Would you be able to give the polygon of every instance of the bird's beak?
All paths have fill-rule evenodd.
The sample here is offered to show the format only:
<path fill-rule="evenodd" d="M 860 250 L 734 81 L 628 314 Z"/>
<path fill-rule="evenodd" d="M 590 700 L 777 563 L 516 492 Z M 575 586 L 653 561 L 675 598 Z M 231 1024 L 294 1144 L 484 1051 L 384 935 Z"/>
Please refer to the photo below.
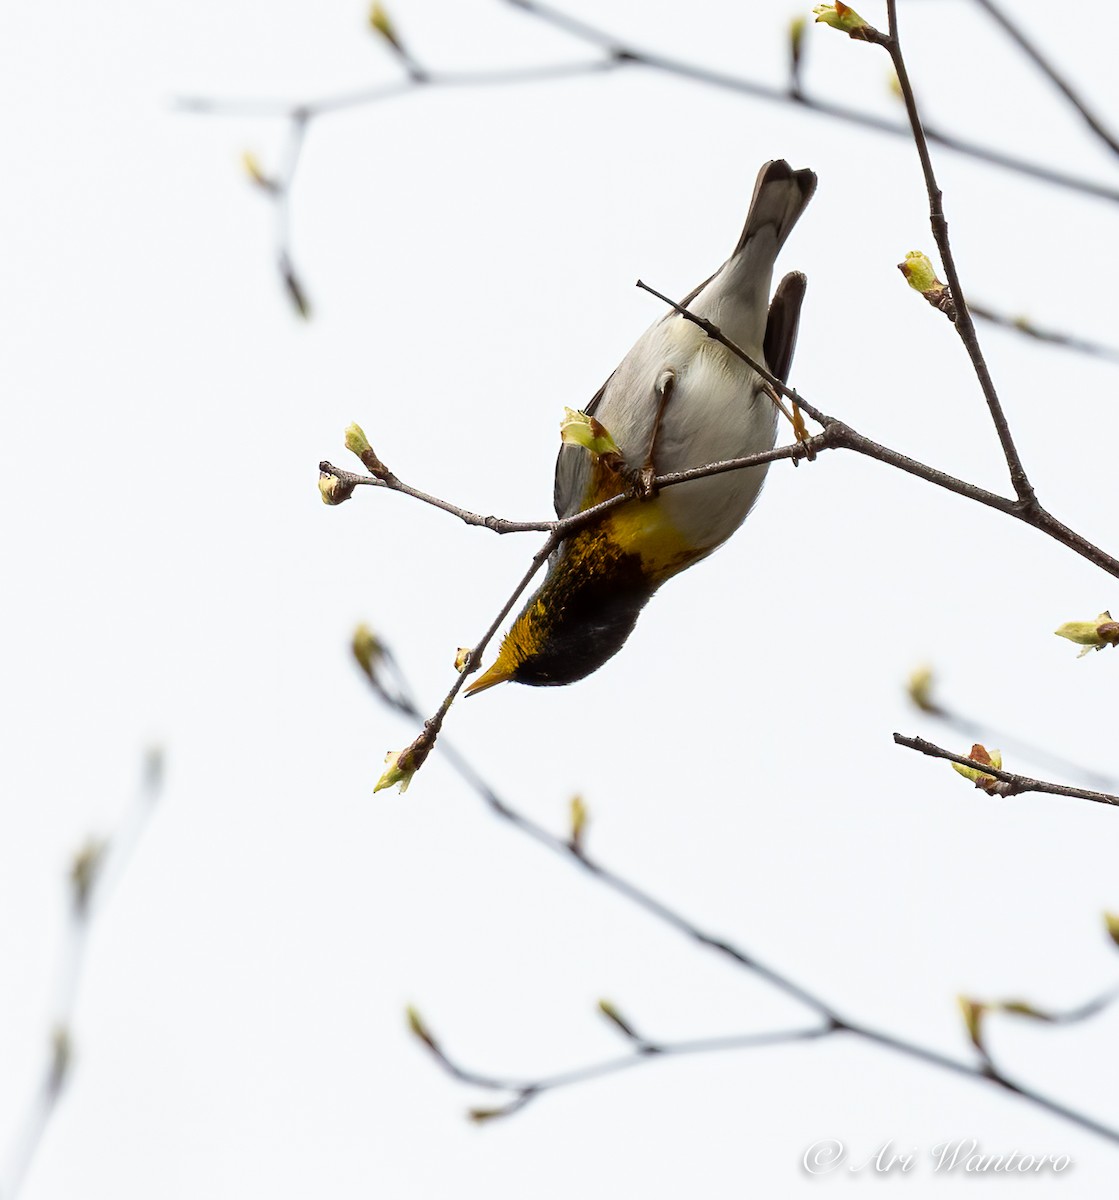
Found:
<path fill-rule="evenodd" d="M 500 659 L 465 688 L 466 695 L 471 696 L 479 693 L 508 680 L 512 678 L 512 671 L 501 663 Z"/>

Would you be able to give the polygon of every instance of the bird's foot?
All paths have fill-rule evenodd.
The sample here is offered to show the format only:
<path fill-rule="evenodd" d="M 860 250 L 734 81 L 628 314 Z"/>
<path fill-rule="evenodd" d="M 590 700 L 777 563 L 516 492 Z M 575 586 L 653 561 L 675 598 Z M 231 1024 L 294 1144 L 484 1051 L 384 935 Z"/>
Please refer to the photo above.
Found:
<path fill-rule="evenodd" d="M 658 490 L 655 485 L 656 473 L 653 463 L 647 463 L 639 470 L 633 473 L 633 482 L 637 499 L 644 501 L 650 500 L 656 496 Z"/>

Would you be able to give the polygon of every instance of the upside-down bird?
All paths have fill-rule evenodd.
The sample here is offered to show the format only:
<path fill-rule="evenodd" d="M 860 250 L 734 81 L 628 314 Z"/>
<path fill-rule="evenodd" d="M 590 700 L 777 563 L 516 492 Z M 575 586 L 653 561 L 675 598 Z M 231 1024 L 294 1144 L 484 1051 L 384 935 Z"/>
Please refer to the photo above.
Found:
<path fill-rule="evenodd" d="M 544 580 L 511 626 L 492 665 L 466 689 L 475 694 L 506 680 L 536 686 L 569 684 L 590 674 L 620 650 L 646 603 L 663 582 L 714 551 L 743 523 L 760 491 L 767 468 L 761 465 L 690 481 L 627 501 L 599 522 L 567 537 L 552 553 Z M 661 318 L 641 336 L 585 410 L 610 433 L 621 455 L 594 455 L 581 445 L 562 444 L 556 465 L 554 499 L 558 518 L 567 518 L 633 486 L 634 482 L 767 450 L 775 444 L 777 410 L 767 384 L 751 367 L 694 323 L 673 311 Z M 761 167 L 742 233 L 728 261 L 686 298 L 684 304 L 784 382 L 788 380 L 807 277 L 798 271 L 787 274 L 769 300 L 775 259 L 816 188 L 816 175 L 777 159 Z"/>

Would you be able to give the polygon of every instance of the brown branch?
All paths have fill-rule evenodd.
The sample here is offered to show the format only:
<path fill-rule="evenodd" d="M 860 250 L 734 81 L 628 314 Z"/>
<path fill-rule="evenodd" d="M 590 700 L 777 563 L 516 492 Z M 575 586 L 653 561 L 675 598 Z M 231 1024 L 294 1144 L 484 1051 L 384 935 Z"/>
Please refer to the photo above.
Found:
<path fill-rule="evenodd" d="M 973 320 L 967 306 L 950 242 L 941 191 L 937 183 L 926 136 L 918 110 L 898 34 L 897 0 L 887 0 L 889 34 L 883 43 L 891 58 L 909 119 L 928 194 L 931 228 L 941 257 L 956 310 L 954 325 L 966 349 L 988 406 L 1007 464 L 1012 484 L 1020 504 L 1025 508 L 1037 507 L 1036 497 L 1016 447 L 1002 406 L 979 343 Z"/>
<path fill-rule="evenodd" d="M 323 459 L 319 464 L 320 474 L 330 475 L 348 487 L 373 486 L 403 494 L 455 516 L 467 525 L 486 528 L 498 534 L 529 532 L 557 533 L 564 537 L 595 523 L 617 508 L 642 494 L 636 484 L 608 499 L 566 518 L 531 521 L 517 521 L 490 515 L 481 515 L 407 485 L 394 475 L 365 475 L 344 470 Z M 818 452 L 833 446 L 833 437 L 826 431 L 802 443 L 791 443 L 737 458 L 718 461 L 687 470 L 667 473 L 653 477 L 651 488 L 661 490 L 714 475 L 740 470 L 784 459 L 811 459 Z"/>
<path fill-rule="evenodd" d="M 1035 499 L 1029 504 L 991 492 L 908 457 L 866 437 L 840 421 L 822 412 L 777 378 L 760 363 L 747 354 L 709 321 L 692 313 L 687 308 L 638 280 L 638 286 L 668 304 L 679 314 L 699 327 L 750 366 L 778 392 L 793 401 L 813 420 L 822 425 L 828 437 L 827 448 L 846 448 L 1020 520 L 1064 545 L 1114 577 L 1119 578 L 1119 560 L 1070 529 L 1041 507 Z"/>
<path fill-rule="evenodd" d="M 975 768 L 983 773 L 1009 785 L 1009 790 L 999 792 L 1008 796 L 1031 792 L 1056 795 L 1084 799 L 1108 805 L 1119 806 L 1119 795 L 1068 786 L 1035 779 L 1003 770 L 967 757 L 946 750 L 920 737 L 908 737 L 896 732 L 892 736 L 895 744 L 914 750 L 928 756 Z"/>
<path fill-rule="evenodd" d="M 917 710 L 940 721 L 965 736 L 969 742 L 998 747 L 1020 758 L 1026 758 L 1049 770 L 1077 775 L 1097 790 L 1119 792 L 1119 778 L 1090 768 L 1017 735 L 997 728 L 988 721 L 980 720 L 947 705 L 934 692 L 935 677 L 931 670 L 918 688 L 911 681 L 908 691 L 909 698 Z"/>

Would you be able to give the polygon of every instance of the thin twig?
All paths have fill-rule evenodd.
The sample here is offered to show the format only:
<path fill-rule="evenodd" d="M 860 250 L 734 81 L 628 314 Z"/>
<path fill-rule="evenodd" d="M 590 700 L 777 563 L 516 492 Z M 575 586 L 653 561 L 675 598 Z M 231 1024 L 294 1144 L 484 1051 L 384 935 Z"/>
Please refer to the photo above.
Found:
<path fill-rule="evenodd" d="M 1010 790 L 1000 794 L 1014 795 L 1026 792 L 1032 792 L 1078 798 L 1113 806 L 1119 806 L 1119 795 L 1068 786 L 1035 779 L 996 768 L 990 765 L 944 749 L 920 737 L 908 737 L 896 732 L 892 736 L 895 744 L 915 750 L 928 756 L 975 768 L 984 774 L 1010 785 Z"/>
<path fill-rule="evenodd" d="M 610 512 L 638 496 L 638 487 L 633 485 L 606 500 L 566 518 L 520 521 L 476 513 L 407 485 L 396 476 L 380 477 L 346 471 L 323 459 L 319 464 L 320 474 L 331 475 L 347 486 L 374 486 L 403 494 L 455 516 L 467 525 L 485 528 L 499 534 L 530 532 L 557 533 L 565 537 L 595 523 Z M 682 471 L 666 473 L 655 477 L 649 486 L 658 491 L 719 474 L 742 470 L 784 459 L 809 459 L 831 445 L 831 436 L 826 432 L 804 442 L 791 443 L 737 458 L 719 461 Z"/>
<path fill-rule="evenodd" d="M 949 238 L 942 193 L 937 183 L 926 136 L 918 110 L 898 34 L 897 0 L 887 0 L 889 35 L 884 43 L 893 64 L 910 123 L 928 194 L 931 227 L 947 277 L 956 312 L 955 327 L 967 351 L 987 404 L 1007 463 L 1012 485 L 1022 507 L 1037 507 L 1036 497 L 1015 444 L 1003 408 L 980 346 L 974 324 L 965 299 Z"/>
<path fill-rule="evenodd" d="M 1050 770 L 1078 775 L 1101 791 L 1119 791 L 1119 778 L 1092 769 L 1016 735 L 996 728 L 990 722 L 982 721 L 948 707 L 927 692 L 918 697 L 910 690 L 910 698 L 918 710 L 937 719 L 967 737 L 970 742 L 999 747 L 1002 751 L 1009 751 L 1017 757 L 1028 759 Z"/>
<path fill-rule="evenodd" d="M 1119 578 L 1119 560 L 1084 538 L 1056 519 L 1035 500 L 1029 504 L 991 492 L 901 454 L 859 433 L 844 423 L 822 412 L 785 384 L 723 334 L 716 326 L 639 280 L 637 286 L 668 304 L 681 316 L 694 323 L 750 366 L 781 394 L 793 401 L 812 419 L 822 425 L 828 437 L 827 448 L 847 448 L 1022 521 L 1053 538 L 1114 577 Z"/>

